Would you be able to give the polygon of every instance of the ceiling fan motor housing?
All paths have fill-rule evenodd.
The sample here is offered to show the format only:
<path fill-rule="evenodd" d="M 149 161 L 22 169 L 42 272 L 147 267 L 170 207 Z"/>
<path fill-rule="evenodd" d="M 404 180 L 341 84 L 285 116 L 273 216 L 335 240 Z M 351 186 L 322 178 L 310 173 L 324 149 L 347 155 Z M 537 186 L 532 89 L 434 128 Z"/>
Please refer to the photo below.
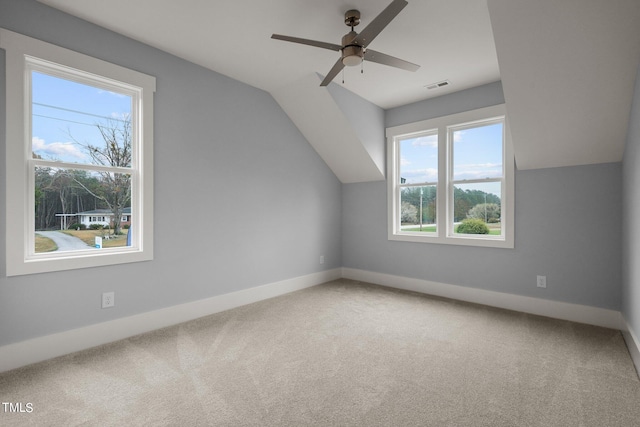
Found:
<path fill-rule="evenodd" d="M 346 66 L 356 66 L 362 63 L 364 55 L 364 50 L 362 46 L 352 43 L 352 42 L 358 34 L 354 31 L 351 31 L 345 35 L 342 39 L 342 45 L 344 46 L 342 49 L 342 63 Z"/>

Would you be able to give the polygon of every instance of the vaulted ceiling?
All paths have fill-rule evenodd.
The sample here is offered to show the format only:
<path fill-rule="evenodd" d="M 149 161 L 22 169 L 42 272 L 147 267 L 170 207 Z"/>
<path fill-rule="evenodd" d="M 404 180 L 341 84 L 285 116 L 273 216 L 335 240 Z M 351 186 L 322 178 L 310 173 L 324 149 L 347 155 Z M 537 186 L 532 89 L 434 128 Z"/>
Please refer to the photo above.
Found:
<path fill-rule="evenodd" d="M 422 67 L 414 73 L 364 61 L 363 75 L 359 67 L 349 67 L 333 82 L 381 109 L 387 109 L 500 80 L 503 86 L 518 168 L 526 169 L 621 161 L 635 76 L 640 56 L 640 0 L 409 0 L 408 4 L 371 44 L 372 49 L 418 64 Z M 315 127 L 308 119 L 326 120 L 313 109 L 315 96 L 328 109 L 327 88 L 318 88 L 318 74 L 325 76 L 338 57 L 338 52 L 274 40 L 269 37 L 275 33 L 339 44 L 343 35 L 350 30 L 344 23 L 344 12 L 350 9 L 360 9 L 362 23 L 355 31 L 361 31 L 392 0 L 255 0 L 233 1 L 190 0 L 38 0 L 46 4 L 274 94 L 285 110 L 296 111 L 296 96 L 291 93 L 303 86 L 305 99 L 299 99 L 301 111 L 307 111 L 306 123 L 295 117 L 291 118 L 335 172 L 341 155 L 325 157 L 322 152 L 341 151 L 341 145 L 317 130 L 331 126 L 348 126 L 348 119 Z M 375 157 L 365 161 L 372 152 L 366 141 L 359 141 L 359 132 L 352 132 L 356 144 L 363 144 L 364 151 L 345 143 L 349 151 L 362 153 L 351 159 L 355 164 L 380 163 Z M 338 176 L 344 183 L 382 178 L 376 171 L 358 176 Z M 448 79 L 451 85 L 429 91 L 425 86 Z"/>

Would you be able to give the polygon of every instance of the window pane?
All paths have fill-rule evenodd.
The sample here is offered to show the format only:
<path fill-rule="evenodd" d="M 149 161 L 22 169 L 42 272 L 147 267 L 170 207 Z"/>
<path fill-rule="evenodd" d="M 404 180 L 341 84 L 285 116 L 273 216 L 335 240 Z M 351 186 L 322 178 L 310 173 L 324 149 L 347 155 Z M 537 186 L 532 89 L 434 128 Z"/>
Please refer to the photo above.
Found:
<path fill-rule="evenodd" d="M 35 177 L 34 201 L 35 209 L 35 253 L 80 250 L 95 250 L 95 237 L 101 237 L 103 241 L 102 248 L 123 246 L 127 246 L 127 234 L 130 223 L 122 221 L 123 217 L 131 218 L 131 175 L 127 174 L 44 167 L 36 167 L 34 171 Z"/>
<path fill-rule="evenodd" d="M 490 182 L 488 183 L 460 184 L 454 185 L 454 229 L 456 233 L 469 234 L 485 234 L 478 231 L 487 231 L 481 226 L 476 227 L 468 226 L 460 228 L 462 223 L 466 220 L 474 219 L 487 226 L 490 235 L 501 235 L 501 182 Z"/>
<path fill-rule="evenodd" d="M 401 191 L 400 216 L 400 230 L 404 232 L 436 232 L 436 186 L 423 186 L 419 187 L 404 187 Z"/>
<path fill-rule="evenodd" d="M 438 179 L 438 140 L 437 133 L 433 133 L 404 139 L 399 142 L 400 155 L 400 184 L 407 183 L 435 183 Z"/>
<path fill-rule="evenodd" d="M 453 141 L 453 180 L 464 180 L 492 178 L 498 178 L 502 176 L 503 140 L 503 123 L 496 123 L 488 125 L 451 131 L 451 137 Z"/>
<path fill-rule="evenodd" d="M 32 157 L 74 163 L 126 167 L 131 167 L 131 126 L 132 96 L 118 93 L 33 71 L 31 75 L 32 99 Z"/>

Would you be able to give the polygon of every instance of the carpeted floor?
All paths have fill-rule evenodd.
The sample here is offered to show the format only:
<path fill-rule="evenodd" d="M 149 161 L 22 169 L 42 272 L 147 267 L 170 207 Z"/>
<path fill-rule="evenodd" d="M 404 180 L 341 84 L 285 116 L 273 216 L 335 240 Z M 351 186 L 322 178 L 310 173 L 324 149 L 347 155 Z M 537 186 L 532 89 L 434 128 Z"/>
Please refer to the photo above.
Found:
<path fill-rule="evenodd" d="M 0 425 L 75 426 L 312 426 L 640 426 L 640 382 L 619 331 L 447 300 L 345 280 L 340 280 L 24 368 L 0 374 L 0 401 L 32 403 L 32 413 L 4 413 L 0 406 Z"/>

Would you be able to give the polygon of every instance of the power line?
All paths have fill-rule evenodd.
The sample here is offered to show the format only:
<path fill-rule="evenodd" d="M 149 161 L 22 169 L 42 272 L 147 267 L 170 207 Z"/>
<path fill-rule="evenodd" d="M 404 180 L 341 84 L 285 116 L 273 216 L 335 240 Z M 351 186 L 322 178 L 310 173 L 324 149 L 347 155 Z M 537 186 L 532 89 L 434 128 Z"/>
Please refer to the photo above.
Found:
<path fill-rule="evenodd" d="M 65 119 L 54 117 L 37 114 L 32 114 L 32 116 L 38 117 L 55 120 L 67 122 L 77 124 L 89 126 L 93 127 L 97 125 L 94 124 L 86 123 L 85 122 L 81 122 Z"/>
<path fill-rule="evenodd" d="M 107 116 L 99 115 L 71 109 L 66 108 L 42 103 L 32 102 L 32 105 L 42 106 L 43 107 L 75 113 L 104 119 L 117 121 L 125 123 L 129 120 L 125 120 Z M 84 122 L 79 124 L 85 124 Z M 59 120 L 64 120 L 63 118 Z M 48 117 L 51 118 L 53 117 Z"/>

